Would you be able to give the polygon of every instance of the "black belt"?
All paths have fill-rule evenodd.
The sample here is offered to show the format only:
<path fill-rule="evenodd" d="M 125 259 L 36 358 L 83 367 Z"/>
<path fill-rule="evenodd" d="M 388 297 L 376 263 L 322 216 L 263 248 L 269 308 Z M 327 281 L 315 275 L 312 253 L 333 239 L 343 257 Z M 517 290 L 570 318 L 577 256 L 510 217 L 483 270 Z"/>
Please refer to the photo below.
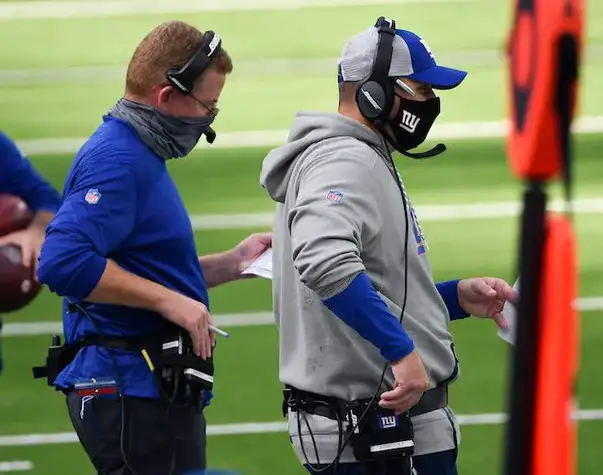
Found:
<path fill-rule="evenodd" d="M 286 384 L 284 392 L 285 397 L 283 403 L 283 415 L 286 415 L 288 407 L 308 413 L 317 415 L 335 420 L 345 420 L 346 414 L 346 404 L 343 400 L 333 397 L 320 395 L 295 388 Z M 410 416 L 414 417 L 447 407 L 448 403 L 448 386 L 444 385 L 432 389 L 425 392 L 417 404 L 410 409 Z"/>
<path fill-rule="evenodd" d="M 202 374 L 212 376 L 214 372 L 213 359 L 203 360 L 191 354 L 166 353 L 161 351 L 163 340 L 156 336 L 124 337 L 93 335 L 87 335 L 72 342 L 67 343 L 61 346 L 59 337 L 56 336 L 57 343 L 49 348 L 49 353 L 46 359 L 46 365 L 32 368 L 35 379 L 46 377 L 50 386 L 56 377 L 76 356 L 83 347 L 96 346 L 139 353 L 144 349 L 152 360 L 158 375 L 162 374 L 161 367 L 180 367 L 185 368 L 191 372 L 195 371 Z"/>
<path fill-rule="evenodd" d="M 121 350 L 136 352 L 140 352 L 143 348 L 150 352 L 155 353 L 159 352 L 161 345 L 161 341 L 157 338 L 150 338 L 146 339 L 139 337 L 119 337 L 109 336 L 105 337 L 92 334 L 83 337 L 50 350 L 55 356 L 50 359 L 50 352 L 45 365 L 32 368 L 35 379 L 47 377 L 59 372 L 71 362 L 82 348 L 90 346 L 98 346 Z"/>
<path fill-rule="evenodd" d="M 103 337 L 99 335 L 87 335 L 66 345 L 80 349 L 89 346 L 99 346 L 128 351 L 140 352 L 143 348 L 156 350 L 160 348 L 161 341 L 157 338 L 153 339 L 145 339 L 134 337 L 115 337 L 109 336 Z"/>

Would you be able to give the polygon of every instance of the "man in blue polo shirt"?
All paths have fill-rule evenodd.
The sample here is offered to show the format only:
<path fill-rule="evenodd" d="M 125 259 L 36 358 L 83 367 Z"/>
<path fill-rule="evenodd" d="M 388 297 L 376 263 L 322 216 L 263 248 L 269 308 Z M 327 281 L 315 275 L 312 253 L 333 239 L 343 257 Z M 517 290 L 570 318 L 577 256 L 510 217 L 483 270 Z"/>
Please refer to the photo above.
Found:
<path fill-rule="evenodd" d="M 44 239 L 46 226 L 54 216 L 60 205 L 60 197 L 56 190 L 45 180 L 38 173 L 27 158 L 23 155 L 14 142 L 4 133 L 0 132 L 0 194 L 7 194 L 17 196 L 22 199 L 35 214 L 33 219 L 26 229 L 0 237 L 0 246 L 11 244 L 18 245 L 21 249 L 23 264 L 27 266 L 37 266 L 37 261 L 42 243 Z M 0 374 L 3 369 L 3 360 L 0 346 Z M 2 328 L 2 319 L 0 315 L 0 332 Z"/>
<path fill-rule="evenodd" d="M 218 112 L 217 102 L 233 63 L 214 32 L 203 33 L 186 23 L 173 21 L 160 24 L 141 41 L 129 64 L 126 81 L 126 93 L 76 155 L 66 181 L 61 208 L 50 225 L 40 259 L 38 279 L 64 298 L 64 333 L 67 342 L 100 334 L 117 337 L 160 336 L 174 325 L 188 330 L 196 353 L 202 360 L 212 356 L 213 339 L 207 289 L 240 278 L 242 270 L 271 244 L 270 234 L 251 235 L 231 251 L 197 258 L 191 221 L 165 163 L 170 159 L 187 155 L 203 134 L 212 142 L 215 135 L 210 126 Z M 80 349 L 71 363 L 58 375 L 53 385 L 66 393 L 70 417 L 83 446 L 99 474 L 176 475 L 205 468 L 205 425 L 202 413 L 193 404 L 172 404 L 160 390 L 151 365 L 140 352 L 91 345 Z M 115 384 L 124 398 L 82 396 L 95 388 L 101 392 Z"/>

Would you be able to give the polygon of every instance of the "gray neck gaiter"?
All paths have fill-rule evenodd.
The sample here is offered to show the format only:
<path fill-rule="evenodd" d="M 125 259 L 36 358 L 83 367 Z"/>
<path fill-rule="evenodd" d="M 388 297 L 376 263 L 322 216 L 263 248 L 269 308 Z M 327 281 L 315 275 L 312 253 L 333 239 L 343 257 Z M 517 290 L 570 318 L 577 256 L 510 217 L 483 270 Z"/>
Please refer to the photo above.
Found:
<path fill-rule="evenodd" d="M 165 114 L 147 105 L 121 98 L 109 112 L 109 115 L 126 121 L 135 129 L 144 143 L 148 146 L 159 156 L 166 160 L 183 157 L 190 153 L 198 142 L 202 134 L 206 132 L 216 117 L 212 116 L 195 118 L 176 117 Z"/>

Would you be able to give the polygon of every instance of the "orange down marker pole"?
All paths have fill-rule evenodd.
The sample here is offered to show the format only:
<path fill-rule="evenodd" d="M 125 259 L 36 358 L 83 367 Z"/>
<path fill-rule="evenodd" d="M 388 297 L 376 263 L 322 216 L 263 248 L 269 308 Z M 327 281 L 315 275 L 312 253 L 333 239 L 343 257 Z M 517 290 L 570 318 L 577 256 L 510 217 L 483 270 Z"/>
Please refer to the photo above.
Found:
<path fill-rule="evenodd" d="M 563 216 L 549 216 L 546 223 L 546 236 L 544 254 L 544 273 L 542 282 L 541 311 L 542 320 L 540 345 L 538 349 L 540 354 L 537 377 L 537 393 L 535 411 L 533 474 L 568 475 L 575 473 L 575 441 L 576 435 L 575 422 L 572 417 L 574 380 L 578 370 L 578 314 L 574 304 L 577 292 L 575 246 L 574 237 L 570 222 Z"/>
<path fill-rule="evenodd" d="M 513 358 L 509 411 L 510 415 L 506 436 L 505 475 L 575 475 L 575 431 L 570 411 L 578 355 L 577 313 L 572 307 L 576 294 L 576 273 L 574 237 L 569 217 L 547 214 L 546 181 L 561 178 L 565 186 L 567 201 L 571 199 L 571 139 L 570 128 L 576 105 L 578 73 L 583 39 L 583 0 L 514 0 L 515 14 L 509 43 L 511 128 L 507 143 L 510 166 L 514 174 L 525 181 L 524 206 L 521 223 L 519 267 L 520 285 L 520 301 L 518 307 L 518 323 Z"/>

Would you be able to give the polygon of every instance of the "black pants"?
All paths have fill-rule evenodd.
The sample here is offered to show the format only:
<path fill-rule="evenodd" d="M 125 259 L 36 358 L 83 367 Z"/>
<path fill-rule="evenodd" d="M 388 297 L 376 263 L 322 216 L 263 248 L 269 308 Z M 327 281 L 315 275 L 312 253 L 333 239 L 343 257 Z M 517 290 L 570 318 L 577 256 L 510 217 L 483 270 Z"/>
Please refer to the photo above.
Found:
<path fill-rule="evenodd" d="M 125 397 L 121 400 L 105 398 L 94 398 L 82 403 L 82 398 L 73 391 L 67 394 L 67 406 L 72 423 L 83 447 L 99 475 L 182 475 L 190 471 L 197 471 L 206 469 L 206 427 L 204 415 L 187 406 L 171 406 L 167 413 L 168 403 L 161 399 L 148 399 Z M 122 422 L 122 408 L 125 415 Z"/>
<path fill-rule="evenodd" d="M 413 457 L 413 464 L 417 475 L 458 475 L 456 462 L 457 458 L 457 450 L 450 450 L 421 456 Z M 386 469 L 386 474 L 380 468 L 368 466 L 358 463 L 345 463 L 321 472 L 314 471 L 307 466 L 305 467 L 311 474 L 330 475 L 399 475 L 400 471 L 395 468 Z"/>
<path fill-rule="evenodd" d="M 1 340 L 0 342 L 0 375 L 3 371 L 3 364 L 2 349 Z M 1 314 L 0 317 L 0 339 L 1 337 L 2 330 L 3 324 L 3 319 Z"/>

